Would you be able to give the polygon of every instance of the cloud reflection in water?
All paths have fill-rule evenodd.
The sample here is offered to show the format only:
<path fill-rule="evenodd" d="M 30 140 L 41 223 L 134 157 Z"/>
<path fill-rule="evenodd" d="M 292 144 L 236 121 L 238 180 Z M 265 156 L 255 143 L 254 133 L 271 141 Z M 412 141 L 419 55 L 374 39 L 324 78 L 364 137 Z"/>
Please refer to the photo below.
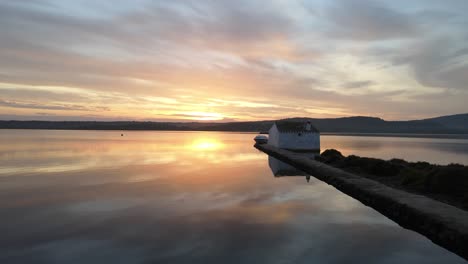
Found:
<path fill-rule="evenodd" d="M 274 178 L 268 167 L 267 156 L 252 148 L 252 134 L 137 132 L 128 132 L 123 140 L 113 132 L 82 132 L 64 131 L 38 136 L 30 134 L 15 148 L 15 132 L 9 132 L 8 137 L 0 137 L 2 149 L 8 149 L 12 155 L 0 155 L 1 163 L 10 168 L 26 163 L 26 169 L 4 173 L 0 179 L 0 263 L 7 263 L 230 263 L 341 263 L 345 262 L 412 263 L 465 263 L 461 259 L 414 233 L 403 229 L 371 209 L 313 178 L 307 183 L 303 176 Z M 58 166 L 60 163 L 72 169 L 46 171 L 36 169 Z M 200 144 L 202 148 L 193 148 L 195 142 L 213 142 Z"/>

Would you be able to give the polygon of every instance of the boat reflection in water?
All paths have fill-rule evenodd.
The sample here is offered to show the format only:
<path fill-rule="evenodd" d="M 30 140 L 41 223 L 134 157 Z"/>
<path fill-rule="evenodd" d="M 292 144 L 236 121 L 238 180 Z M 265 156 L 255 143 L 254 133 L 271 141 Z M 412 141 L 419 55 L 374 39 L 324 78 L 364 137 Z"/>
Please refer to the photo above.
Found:
<path fill-rule="evenodd" d="M 308 183 L 310 180 L 310 175 L 292 166 L 273 157 L 269 156 L 268 157 L 268 163 L 274 177 L 295 176 L 305 176 L 305 177 Z"/>

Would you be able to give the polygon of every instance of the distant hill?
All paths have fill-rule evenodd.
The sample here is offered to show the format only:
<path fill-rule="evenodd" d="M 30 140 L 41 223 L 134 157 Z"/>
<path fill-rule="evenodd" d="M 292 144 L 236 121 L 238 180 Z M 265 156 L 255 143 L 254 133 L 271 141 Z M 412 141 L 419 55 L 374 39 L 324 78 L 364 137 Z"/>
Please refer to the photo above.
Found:
<path fill-rule="evenodd" d="M 380 118 L 372 117 L 366 117 L 358 116 L 354 117 L 334 118 L 319 119 L 315 118 L 290 118 L 284 120 L 299 121 L 310 121 L 320 132 L 339 133 L 410 133 L 433 134 L 460 134 L 468 133 L 468 114 L 463 114 L 459 115 L 447 116 L 423 120 L 401 121 L 386 121 Z M 259 121 L 257 122 L 238 122 L 218 124 L 205 127 L 206 130 L 233 131 L 266 131 L 270 128 L 274 121 Z"/>
<path fill-rule="evenodd" d="M 354 117 L 332 118 L 310 118 L 300 117 L 284 119 L 284 120 L 309 121 L 322 132 L 335 133 L 409 133 L 432 134 L 468 134 L 468 114 L 460 114 L 419 120 L 403 121 L 386 121 L 380 118 L 358 116 Z M 190 131 L 225 131 L 248 132 L 256 132 L 267 131 L 276 120 L 267 120 L 265 121 L 237 122 L 220 123 L 178 122 L 127 122 L 123 121 L 113 122 L 73 121 L 0 121 L 0 129 L 55 129 L 78 130 L 167 130 Z"/>
<path fill-rule="evenodd" d="M 458 129 L 466 131 L 468 131 L 468 114 L 458 114 L 456 115 L 444 116 L 422 120 L 422 121 L 427 122 L 434 122 L 444 126 L 445 127 L 454 129 Z"/>

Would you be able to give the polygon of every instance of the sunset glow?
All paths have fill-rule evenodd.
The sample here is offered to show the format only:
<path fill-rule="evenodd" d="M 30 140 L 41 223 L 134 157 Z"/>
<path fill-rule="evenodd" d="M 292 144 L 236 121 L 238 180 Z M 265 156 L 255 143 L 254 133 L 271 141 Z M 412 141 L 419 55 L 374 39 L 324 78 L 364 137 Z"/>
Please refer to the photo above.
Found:
<path fill-rule="evenodd" d="M 224 119 L 222 115 L 217 113 L 199 112 L 189 112 L 184 114 L 188 116 L 188 117 L 194 120 L 203 121 L 216 121 Z"/>
<path fill-rule="evenodd" d="M 42 0 L 38 1 L 1 1 L 0 9 L 0 120 L 91 120 L 206 121 L 223 122 L 274 119 L 298 116 L 316 117 L 377 116 L 391 120 L 407 120 L 466 112 L 468 57 L 467 38 L 468 6 L 465 0 L 441 1 L 371 1 L 367 0 L 301 1 L 175 1 L 138 0 L 134 1 Z"/>

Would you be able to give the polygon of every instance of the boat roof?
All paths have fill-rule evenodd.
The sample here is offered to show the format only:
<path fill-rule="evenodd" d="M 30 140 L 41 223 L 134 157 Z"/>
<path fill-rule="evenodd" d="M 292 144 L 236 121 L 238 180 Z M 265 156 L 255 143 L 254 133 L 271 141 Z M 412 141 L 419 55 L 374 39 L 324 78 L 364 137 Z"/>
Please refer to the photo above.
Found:
<path fill-rule="evenodd" d="M 303 132 L 308 133 L 306 132 L 313 133 L 319 133 L 318 129 L 311 124 L 311 130 L 307 131 L 308 130 L 305 130 L 307 122 L 308 121 L 276 121 L 275 123 L 277 127 L 279 132 L 287 133 L 290 132 Z"/>

